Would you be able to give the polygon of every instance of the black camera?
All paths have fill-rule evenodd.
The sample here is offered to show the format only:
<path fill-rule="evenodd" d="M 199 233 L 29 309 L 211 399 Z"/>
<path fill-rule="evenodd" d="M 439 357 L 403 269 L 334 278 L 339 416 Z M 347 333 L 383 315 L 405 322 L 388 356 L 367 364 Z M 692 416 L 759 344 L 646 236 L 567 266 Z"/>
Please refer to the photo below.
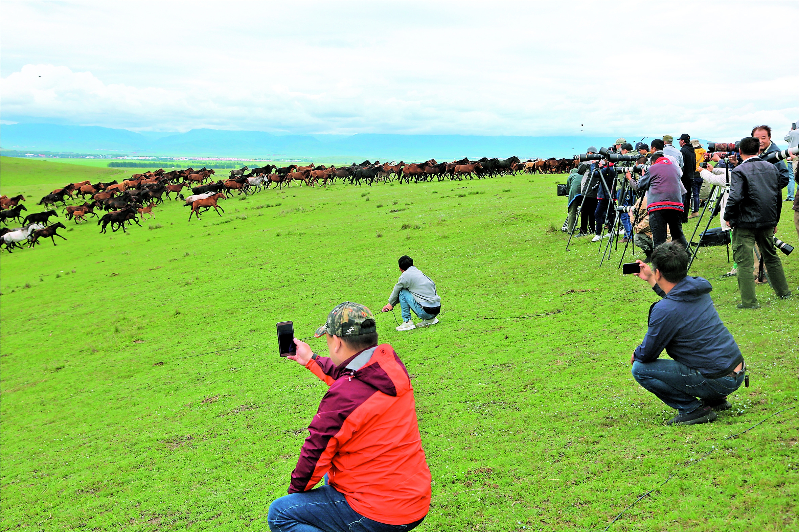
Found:
<path fill-rule="evenodd" d="M 557 196 L 568 196 L 569 194 L 569 189 L 566 184 L 562 184 L 561 183 L 557 184 Z"/>
<path fill-rule="evenodd" d="M 782 241 L 775 236 L 773 239 L 775 247 L 782 251 L 785 255 L 789 255 L 794 249 L 794 247 Z"/>
<path fill-rule="evenodd" d="M 581 161 L 598 160 L 603 159 L 603 155 L 599 154 L 582 154 L 575 156 L 575 158 Z"/>
<path fill-rule="evenodd" d="M 631 161 L 637 161 L 642 156 L 639 154 L 633 155 L 629 154 L 627 155 L 621 154 L 617 154 L 609 154 L 607 158 L 610 162 Z"/>

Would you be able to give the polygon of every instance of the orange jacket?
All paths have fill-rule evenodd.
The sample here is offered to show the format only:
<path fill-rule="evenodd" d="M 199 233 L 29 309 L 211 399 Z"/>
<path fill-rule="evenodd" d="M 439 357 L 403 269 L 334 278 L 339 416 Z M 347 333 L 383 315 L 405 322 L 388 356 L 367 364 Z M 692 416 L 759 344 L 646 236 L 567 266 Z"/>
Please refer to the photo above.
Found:
<path fill-rule="evenodd" d="M 407 371 L 389 344 L 383 344 L 359 353 L 337 366 L 327 357 L 309 361 L 306 367 L 330 386 L 320 404 L 311 424 L 289 487 L 289 493 L 311 490 L 327 472 L 330 485 L 340 492 L 355 511 L 373 520 L 394 525 L 407 524 L 423 518 L 428 513 L 431 496 L 431 476 L 421 444 L 415 408 L 414 394 Z"/>

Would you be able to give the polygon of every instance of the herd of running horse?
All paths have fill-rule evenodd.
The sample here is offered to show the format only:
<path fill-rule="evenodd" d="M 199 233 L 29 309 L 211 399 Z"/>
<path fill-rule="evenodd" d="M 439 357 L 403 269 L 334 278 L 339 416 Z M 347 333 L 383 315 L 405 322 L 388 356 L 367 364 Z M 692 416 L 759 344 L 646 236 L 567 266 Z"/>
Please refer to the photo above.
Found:
<path fill-rule="evenodd" d="M 61 206 L 65 218 L 78 224 L 87 221 L 87 216 L 95 216 L 103 234 L 109 225 L 114 232 L 131 223 L 139 224 L 139 217 L 152 216 L 152 208 L 174 195 L 190 208 L 189 220 L 212 208 L 220 215 L 225 210 L 217 203 L 234 192 L 247 195 L 275 185 L 278 189 L 297 181 L 309 186 L 325 186 L 337 180 L 356 185 L 370 185 L 381 182 L 397 181 L 401 183 L 482 178 L 521 172 L 534 173 L 564 173 L 569 171 L 574 163 L 571 159 L 542 159 L 523 161 L 515 156 L 506 159 L 484 158 L 474 161 L 467 159 L 439 163 L 433 159 L 420 163 L 384 163 L 367 161 L 346 166 L 289 165 L 281 168 L 271 164 L 261 167 L 232 170 L 228 178 L 214 181 L 215 171 L 207 168 L 165 171 L 161 169 L 133 175 L 121 182 L 97 183 L 86 181 L 68 184 L 44 196 L 37 204 L 47 210 L 23 216 L 25 198 L 21 194 L 14 197 L 0 196 L 0 223 L 7 226 L 12 219 L 23 226 L 15 228 L 0 227 L 0 245 L 10 252 L 25 243 L 32 248 L 42 239 L 58 237 L 67 240 L 56 231 L 66 227 L 60 222 L 47 226 L 50 218 L 59 216 L 56 207 Z M 192 191 L 187 198 L 183 193 L 184 189 Z M 94 209 L 105 212 L 101 217 Z"/>

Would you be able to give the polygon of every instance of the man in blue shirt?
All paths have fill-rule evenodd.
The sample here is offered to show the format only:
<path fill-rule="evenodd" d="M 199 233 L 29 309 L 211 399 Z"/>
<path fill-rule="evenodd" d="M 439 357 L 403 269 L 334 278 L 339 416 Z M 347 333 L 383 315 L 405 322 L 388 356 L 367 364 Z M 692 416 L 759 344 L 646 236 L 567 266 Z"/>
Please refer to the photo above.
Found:
<path fill-rule="evenodd" d="M 709 295 L 712 288 L 707 279 L 687 276 L 689 257 L 683 246 L 676 242 L 667 242 L 655 248 L 651 256 L 652 268 L 639 260 L 640 272 L 637 276 L 649 283 L 662 299 L 652 304 L 649 311 L 648 330 L 643 341 L 635 350 L 631 359 L 633 377 L 644 388 L 654 394 L 667 405 L 678 410 L 678 414 L 666 422 L 667 425 L 680 424 L 689 425 L 710 422 L 717 418 L 716 411 L 732 408 L 726 397 L 739 388 L 745 377 L 744 359 L 732 335 L 722 322 Z M 658 358 L 664 349 L 672 360 Z"/>

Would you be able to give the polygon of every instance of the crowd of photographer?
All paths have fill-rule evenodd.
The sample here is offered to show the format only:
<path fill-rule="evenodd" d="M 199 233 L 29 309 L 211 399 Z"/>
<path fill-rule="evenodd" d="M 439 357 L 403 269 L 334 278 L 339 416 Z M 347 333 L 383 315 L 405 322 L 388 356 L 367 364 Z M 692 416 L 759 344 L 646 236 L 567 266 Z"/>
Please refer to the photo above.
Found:
<path fill-rule="evenodd" d="M 729 242 L 731 225 L 724 213 L 727 208 L 732 174 L 744 159 L 740 152 L 740 143 L 708 143 L 707 149 L 687 134 L 679 136 L 679 150 L 672 145 L 673 137 L 666 135 L 651 142 L 651 147 L 641 142 L 634 147 L 619 137 L 612 148 L 596 150 L 592 145 L 584 155 L 575 156 L 577 163 L 569 177 L 565 189 L 569 195 L 567 220 L 563 228 L 573 238 L 593 234 L 593 243 L 608 237 L 623 236 L 622 243 L 642 248 L 647 258 L 653 249 L 668 239 L 679 242 L 690 251 L 682 226 L 690 219 L 719 214 L 720 228 L 704 231 L 701 237 L 725 233 Z M 799 132 L 795 123 L 786 138 L 793 144 L 788 150 L 781 151 L 771 140 L 772 129 L 766 125 L 753 128 L 750 138 L 757 139 L 757 159 L 770 162 L 777 174 L 778 190 L 788 187 L 787 201 L 794 201 L 794 223 L 799 236 L 799 208 L 794 200 L 796 164 L 799 158 L 795 144 L 799 144 Z M 764 255 L 759 245 L 753 245 L 754 254 L 761 260 L 761 267 L 768 268 L 767 258 L 773 262 L 769 248 Z M 783 159 L 793 159 L 794 167 L 792 173 Z M 729 275 L 738 275 L 737 259 Z M 742 258 L 743 246 L 739 245 L 737 257 Z M 793 248 L 785 246 L 780 248 L 787 254 Z M 782 198 L 768 196 L 781 205 Z M 767 225 L 774 220 L 763 220 Z"/>

